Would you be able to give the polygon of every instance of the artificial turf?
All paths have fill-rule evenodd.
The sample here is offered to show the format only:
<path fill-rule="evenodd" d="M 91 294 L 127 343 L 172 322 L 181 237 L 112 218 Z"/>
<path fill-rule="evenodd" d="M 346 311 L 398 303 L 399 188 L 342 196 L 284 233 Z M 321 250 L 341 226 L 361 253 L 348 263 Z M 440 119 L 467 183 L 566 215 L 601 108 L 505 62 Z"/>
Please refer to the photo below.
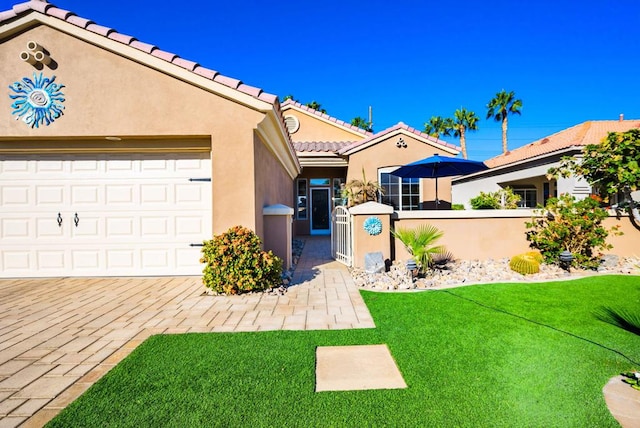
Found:
<path fill-rule="evenodd" d="M 490 284 L 416 293 L 387 293 L 361 292 L 376 324 L 376 329 L 328 331 L 290 331 L 165 335 L 152 336 L 49 423 L 48 427 L 147 426 L 196 427 L 225 426 L 271 427 L 386 426 L 553 427 L 618 426 L 605 404 L 601 390 L 609 379 L 623 371 L 640 368 L 640 336 L 600 320 L 594 314 L 603 306 L 637 312 L 640 302 L 640 278 L 636 276 L 599 276 L 572 281 L 540 283 Z M 405 389 L 314 393 L 316 346 L 387 343 L 409 388 Z"/>

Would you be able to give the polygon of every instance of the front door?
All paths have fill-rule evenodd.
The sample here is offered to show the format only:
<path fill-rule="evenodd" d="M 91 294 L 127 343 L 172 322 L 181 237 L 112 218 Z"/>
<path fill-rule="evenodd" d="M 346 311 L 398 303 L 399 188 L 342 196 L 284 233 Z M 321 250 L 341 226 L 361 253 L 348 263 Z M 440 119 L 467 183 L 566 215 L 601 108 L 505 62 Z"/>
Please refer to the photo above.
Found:
<path fill-rule="evenodd" d="M 313 235 L 330 235 L 330 188 L 311 188 L 311 226 L 310 233 Z"/>

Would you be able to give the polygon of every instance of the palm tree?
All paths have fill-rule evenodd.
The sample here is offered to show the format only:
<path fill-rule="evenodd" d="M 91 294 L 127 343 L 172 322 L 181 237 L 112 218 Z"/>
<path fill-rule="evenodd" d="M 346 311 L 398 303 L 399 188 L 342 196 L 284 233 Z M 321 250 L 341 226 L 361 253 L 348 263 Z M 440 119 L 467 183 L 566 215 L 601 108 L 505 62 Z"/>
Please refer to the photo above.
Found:
<path fill-rule="evenodd" d="M 320 112 L 326 114 L 326 110 L 321 107 L 321 103 L 320 105 L 317 101 L 313 100 L 312 102 L 304 104 L 306 106 Z"/>
<path fill-rule="evenodd" d="M 446 252 L 446 248 L 440 245 L 436 246 L 435 242 L 443 236 L 443 232 L 438 229 L 434 226 L 429 224 L 423 224 L 413 229 L 398 228 L 392 231 L 393 236 L 400 240 L 408 251 L 413 257 L 418 264 L 420 269 L 423 273 L 430 268 L 433 263 L 433 255 L 438 254 L 442 254 Z"/>
<path fill-rule="evenodd" d="M 428 123 L 424 124 L 425 128 L 424 132 L 433 137 L 438 138 L 441 136 L 449 136 L 452 130 L 453 124 L 451 118 L 444 118 L 440 116 L 432 116 Z"/>
<path fill-rule="evenodd" d="M 377 181 L 371 181 L 366 179 L 364 168 L 362 170 L 362 180 L 356 179 L 351 179 L 345 186 L 342 193 L 342 197 L 348 199 L 348 205 L 349 207 L 371 201 L 378 201 L 378 194 L 383 194 L 384 190 Z"/>
<path fill-rule="evenodd" d="M 451 128 L 453 131 L 455 137 L 459 137 L 463 158 L 467 160 L 466 139 L 466 131 L 475 131 L 479 128 L 477 124 L 479 119 L 473 111 L 467 111 L 464 107 L 455 111 L 453 120 L 451 120 Z"/>
<path fill-rule="evenodd" d="M 368 132 L 373 132 L 372 123 L 368 121 L 364 118 L 358 116 L 351 120 L 351 125 L 355 126 L 364 130 Z"/>
<path fill-rule="evenodd" d="M 522 99 L 516 99 L 514 91 L 507 92 L 503 89 L 502 91 L 498 92 L 494 98 L 487 104 L 487 119 L 492 118 L 492 117 L 497 121 L 502 121 L 502 139 L 503 153 L 508 152 L 507 143 L 508 116 L 514 114 L 521 115 Z"/>

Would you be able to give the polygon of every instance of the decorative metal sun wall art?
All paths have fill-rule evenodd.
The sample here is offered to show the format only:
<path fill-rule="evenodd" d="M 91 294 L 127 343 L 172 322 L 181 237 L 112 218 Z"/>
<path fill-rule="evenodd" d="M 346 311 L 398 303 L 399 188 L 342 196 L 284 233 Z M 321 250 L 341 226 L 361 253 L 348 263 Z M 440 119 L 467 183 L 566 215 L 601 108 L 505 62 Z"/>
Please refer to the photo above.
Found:
<path fill-rule="evenodd" d="M 16 94 L 15 95 L 9 94 L 10 98 L 15 101 L 12 103 L 13 115 L 17 115 L 16 120 L 21 119 L 32 128 L 38 128 L 41 124 L 49 125 L 63 114 L 64 107 L 62 104 L 65 100 L 64 95 L 60 90 L 65 85 L 54 83 L 56 76 L 50 78 L 44 77 L 42 73 L 38 74 L 34 72 L 34 79 L 32 80 L 26 77 L 21 80 L 16 82 L 8 87 Z"/>
<path fill-rule="evenodd" d="M 369 235 L 374 236 L 379 235 L 382 231 L 382 223 L 380 219 L 376 217 L 372 216 L 366 219 L 363 224 L 364 229 Z"/>

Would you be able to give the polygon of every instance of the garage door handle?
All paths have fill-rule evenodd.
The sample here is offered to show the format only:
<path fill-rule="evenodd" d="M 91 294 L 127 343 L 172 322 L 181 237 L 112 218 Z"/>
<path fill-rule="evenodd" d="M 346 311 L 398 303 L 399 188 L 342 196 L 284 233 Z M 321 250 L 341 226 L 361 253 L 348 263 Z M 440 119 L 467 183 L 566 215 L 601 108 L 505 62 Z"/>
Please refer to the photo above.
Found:
<path fill-rule="evenodd" d="M 61 216 L 61 213 L 58 213 L 57 220 L 57 224 L 58 222 L 59 227 L 62 227 L 62 224 L 63 220 Z"/>
<path fill-rule="evenodd" d="M 79 222 L 79 218 L 77 213 L 75 213 L 74 220 L 75 226 L 78 227 Z"/>

